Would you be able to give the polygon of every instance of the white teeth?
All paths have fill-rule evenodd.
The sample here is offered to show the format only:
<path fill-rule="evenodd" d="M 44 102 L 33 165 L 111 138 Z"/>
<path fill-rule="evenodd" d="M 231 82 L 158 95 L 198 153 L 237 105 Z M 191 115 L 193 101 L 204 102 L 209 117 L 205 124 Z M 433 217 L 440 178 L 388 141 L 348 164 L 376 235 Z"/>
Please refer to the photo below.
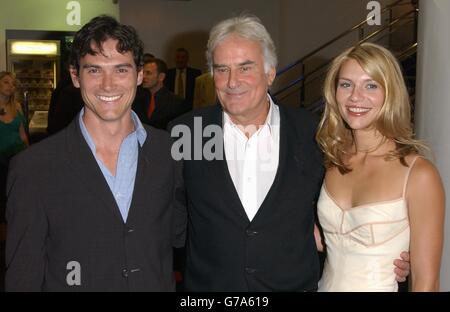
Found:
<path fill-rule="evenodd" d="M 370 108 L 353 107 L 352 107 L 348 107 L 348 110 L 355 113 L 364 113 L 370 111 Z"/>
<path fill-rule="evenodd" d="M 100 100 L 108 102 L 117 100 L 118 99 L 122 96 L 119 95 L 117 96 L 98 96 L 98 97 Z"/>

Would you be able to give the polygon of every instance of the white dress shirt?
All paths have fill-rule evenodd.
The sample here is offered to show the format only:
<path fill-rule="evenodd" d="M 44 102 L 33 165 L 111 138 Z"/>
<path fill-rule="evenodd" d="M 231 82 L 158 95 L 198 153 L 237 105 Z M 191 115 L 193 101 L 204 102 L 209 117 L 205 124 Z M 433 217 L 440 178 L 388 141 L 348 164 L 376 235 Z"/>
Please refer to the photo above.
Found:
<path fill-rule="evenodd" d="M 270 102 L 270 108 L 265 123 L 248 139 L 244 133 L 237 125 L 232 122 L 228 114 L 224 112 L 224 142 L 225 154 L 229 172 L 242 204 L 250 221 L 253 219 L 264 200 L 272 185 L 277 171 L 279 159 L 280 125 L 280 115 L 279 108 L 268 95 Z"/>

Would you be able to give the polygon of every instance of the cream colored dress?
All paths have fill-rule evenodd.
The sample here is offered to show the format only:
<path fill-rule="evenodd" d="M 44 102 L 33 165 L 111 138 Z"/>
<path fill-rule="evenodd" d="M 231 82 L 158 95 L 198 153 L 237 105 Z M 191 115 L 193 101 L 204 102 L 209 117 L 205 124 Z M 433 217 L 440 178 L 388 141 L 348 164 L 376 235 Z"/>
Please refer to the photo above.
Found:
<path fill-rule="evenodd" d="M 402 197 L 394 200 L 377 202 L 354 207 L 350 209 L 342 209 L 328 192 L 324 181 L 318 203 L 318 211 L 319 221 L 324 233 L 327 255 L 323 274 L 319 284 L 319 291 L 366 291 L 397 292 L 398 286 L 395 277 L 393 261 L 399 258 L 401 251 L 409 251 L 410 233 L 407 204 L 405 198 L 405 191 L 410 171 L 416 161 L 417 156 L 410 165 L 405 178 Z"/>

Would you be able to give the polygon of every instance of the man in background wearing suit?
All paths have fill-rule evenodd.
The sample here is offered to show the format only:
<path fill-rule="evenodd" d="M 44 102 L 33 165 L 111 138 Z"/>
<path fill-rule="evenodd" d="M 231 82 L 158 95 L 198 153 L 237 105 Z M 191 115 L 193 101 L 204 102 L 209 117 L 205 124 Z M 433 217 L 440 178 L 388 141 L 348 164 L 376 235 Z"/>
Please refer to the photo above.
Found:
<path fill-rule="evenodd" d="M 175 120 L 172 126 L 172 136 L 184 135 L 175 144 L 172 153 L 184 158 L 184 171 L 189 217 L 186 250 L 185 288 L 190 291 L 316 291 L 319 278 L 319 260 L 314 236 L 315 204 L 323 178 L 323 167 L 321 154 L 315 142 L 316 118 L 303 109 L 290 109 L 276 105 L 267 91 L 275 78 L 277 61 L 274 44 L 268 32 L 256 17 L 242 16 L 220 22 L 211 30 L 207 48 L 208 64 L 213 74 L 217 97 L 221 106 L 207 107 L 194 111 Z M 185 131 L 189 133 L 192 149 L 184 148 Z"/>
<path fill-rule="evenodd" d="M 140 120 L 144 123 L 160 129 L 167 129 L 167 123 L 186 112 L 186 108 L 183 104 L 183 100 L 165 87 L 164 82 L 167 72 L 167 65 L 162 59 L 153 58 L 144 63 L 143 70 L 143 87 L 150 91 L 147 101 L 135 101 L 132 107 L 134 112 L 139 116 Z"/>
<path fill-rule="evenodd" d="M 177 48 L 175 56 L 175 61 L 176 67 L 168 70 L 165 84 L 169 90 L 173 92 L 185 100 L 186 110 L 191 110 L 193 105 L 194 92 L 195 88 L 195 78 L 201 75 L 201 70 L 189 67 L 188 68 L 189 55 L 188 51 L 184 48 Z"/>
<path fill-rule="evenodd" d="M 172 246 L 179 247 L 184 243 L 183 235 L 186 223 L 184 196 L 180 166 L 170 157 L 171 140 L 166 132 L 142 125 L 131 109 L 137 86 L 142 80 L 142 58 L 143 44 L 132 27 L 120 24 L 113 17 L 101 16 L 93 19 L 75 34 L 71 54 L 70 71 L 73 84 L 80 89 L 85 106 L 68 127 L 49 138 L 31 147 L 13 160 L 8 181 L 9 196 L 7 210 L 6 291 L 173 291 L 175 287 L 172 264 Z"/>

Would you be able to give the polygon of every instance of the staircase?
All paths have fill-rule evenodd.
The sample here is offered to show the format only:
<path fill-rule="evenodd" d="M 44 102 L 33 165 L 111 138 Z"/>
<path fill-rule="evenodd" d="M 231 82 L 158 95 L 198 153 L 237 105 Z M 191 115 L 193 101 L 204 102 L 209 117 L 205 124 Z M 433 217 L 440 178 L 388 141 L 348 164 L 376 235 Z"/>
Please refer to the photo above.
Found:
<path fill-rule="evenodd" d="M 275 90 L 271 90 L 271 94 L 275 97 L 278 103 L 289 106 L 302 106 L 315 113 L 319 114 L 323 111 L 324 105 L 322 94 L 322 85 L 329 65 L 333 58 L 339 54 L 346 48 L 364 42 L 371 42 L 379 44 L 391 50 L 401 63 L 412 104 L 414 103 L 415 91 L 418 10 L 417 1 L 405 0 L 397 0 L 381 9 L 381 26 L 370 26 L 368 22 L 373 18 L 369 17 L 307 54 L 277 72 L 277 80 L 282 82 L 283 86 Z M 331 56 L 324 60 L 318 61 L 324 55 Z"/>

